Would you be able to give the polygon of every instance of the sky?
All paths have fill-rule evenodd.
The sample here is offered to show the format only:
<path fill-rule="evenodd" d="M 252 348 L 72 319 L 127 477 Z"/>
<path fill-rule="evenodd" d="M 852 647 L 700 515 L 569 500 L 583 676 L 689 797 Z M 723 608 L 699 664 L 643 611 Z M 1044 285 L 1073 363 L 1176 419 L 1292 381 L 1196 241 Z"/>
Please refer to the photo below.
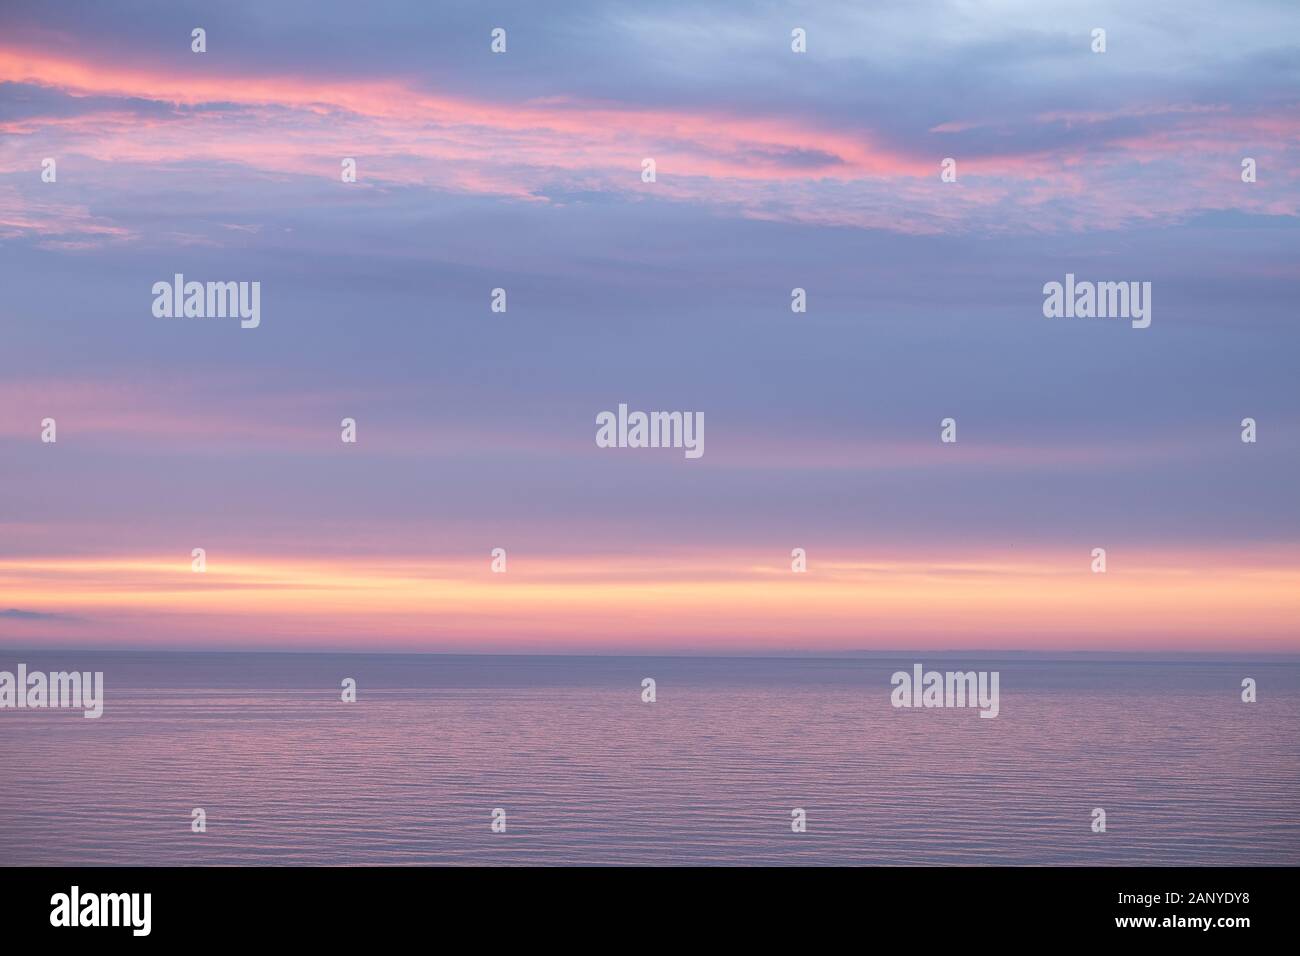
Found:
<path fill-rule="evenodd" d="M 1300 5 L 1280 2 L 878 2 L 232 2 L 4 3 L 0 23 L 0 642 L 11 646 L 707 653 L 789 653 L 884 648 L 1300 652 L 1300 395 L 1296 375 L 1300 232 Z M 706 453 L 596 446 L 596 415 L 619 407 L 703 413 Z M 260 282 L 260 322 L 154 316 L 152 285 L 180 273 L 188 280 Z M 1043 316 L 1044 285 L 1079 280 L 1151 282 L 1151 322 Z M 956 420 L 957 442 L 940 442 L 940 421 Z M 793 288 L 806 289 L 807 312 L 791 311 Z M 354 445 L 339 438 L 345 417 L 358 423 Z M 506 549 L 507 572 L 492 572 L 492 549 Z M 806 550 L 807 573 L 792 572 L 792 549 Z M 506 312 L 490 310 L 494 288 L 507 290 Z M 342 159 L 356 159 L 356 182 L 342 182 Z"/>

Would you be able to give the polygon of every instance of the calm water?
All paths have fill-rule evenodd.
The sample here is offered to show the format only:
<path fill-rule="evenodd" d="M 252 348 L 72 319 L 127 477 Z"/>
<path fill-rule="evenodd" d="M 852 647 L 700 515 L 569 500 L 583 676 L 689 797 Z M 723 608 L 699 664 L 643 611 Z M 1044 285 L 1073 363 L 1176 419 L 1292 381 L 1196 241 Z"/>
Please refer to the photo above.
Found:
<path fill-rule="evenodd" d="M 667 864 L 1300 864 L 1300 664 L 966 661 L 937 658 L 826 660 L 216 654 L 127 654 L 0 651 L 0 670 L 103 670 L 108 703 L 99 721 L 68 711 L 0 711 L 0 864 L 237 864 L 638 863 Z M 919 659 L 929 668 L 1001 671 L 1001 715 L 989 721 L 973 710 L 893 710 L 889 676 Z M 1243 676 L 1259 681 L 1259 703 L 1239 702 Z M 339 701 L 342 678 L 358 679 L 359 702 Z M 790 832 L 790 809 L 807 809 L 808 833 Z M 1089 832 L 1093 807 L 1107 809 L 1108 833 Z M 193 807 L 207 810 L 208 833 L 189 832 Z M 641 703 L 640 680 L 657 680 L 658 702 Z M 506 809 L 508 832 L 492 834 L 489 814 Z"/>

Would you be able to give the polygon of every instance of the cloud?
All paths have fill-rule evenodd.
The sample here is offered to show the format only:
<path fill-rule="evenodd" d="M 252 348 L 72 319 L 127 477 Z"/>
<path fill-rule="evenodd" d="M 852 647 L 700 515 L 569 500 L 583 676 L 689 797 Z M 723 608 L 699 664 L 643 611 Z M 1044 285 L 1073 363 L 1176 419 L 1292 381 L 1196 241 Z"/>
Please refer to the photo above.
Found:
<path fill-rule="evenodd" d="M 70 622 L 81 620 L 74 616 L 64 614 L 23 610 L 14 608 L 0 610 L 0 619 L 4 619 L 35 622 L 39 621 L 60 622 Z"/>
<path fill-rule="evenodd" d="M 99 51 L 94 60 L 44 45 L 0 45 L 0 131 L 30 141 L 7 170 L 31 179 L 25 152 L 85 158 L 79 180 L 109 190 L 171 189 L 172 172 L 204 169 L 217 190 L 252 175 L 274 181 L 337 182 L 339 156 L 357 157 L 361 180 L 350 196 L 403 187 L 545 204 L 576 195 L 664 199 L 743 218 L 926 234 L 1032 234 L 1123 228 L 1138 222 L 1177 223 L 1207 211 L 1233 210 L 1292 217 L 1300 215 L 1300 188 L 1294 145 L 1300 136 L 1294 105 L 1241 87 L 1121 87 L 1125 59 L 1117 70 L 1084 60 L 1091 72 L 1087 85 L 1068 88 L 1060 70 L 1072 57 L 1069 37 L 1031 33 L 1007 37 L 940 31 L 964 81 L 953 96 L 939 96 L 925 67 L 938 52 L 922 48 L 899 75 L 874 76 L 856 59 L 839 75 L 815 58 L 798 74 L 771 66 L 773 54 L 745 45 L 734 54 L 768 66 L 752 85 L 773 95 L 713 90 L 684 98 L 647 95 L 631 82 L 612 88 L 570 77 L 567 88 L 540 95 L 487 82 L 469 89 L 376 60 L 365 73 L 305 63 L 293 74 L 268 61 L 240 61 L 216 71 L 201 57 L 182 62 Z M 47 241 L 68 248 L 120 239 L 83 213 L 79 220 L 52 213 Z M 1237 167 L 1245 148 L 1268 173 L 1268 188 L 1242 190 Z M 994 81 L 1000 92 L 1010 81 L 1022 98 L 969 97 L 967 87 Z M 918 117 L 899 105 L 938 102 L 953 115 Z M 940 185 L 938 160 L 957 158 L 960 182 Z M 25 216 L 8 223 L 9 236 L 39 231 L 40 217 Z M 645 157 L 656 159 L 659 180 L 647 189 L 639 175 Z M 860 100 L 854 77 L 890 96 Z M 1013 63 L 992 78 L 978 64 Z M 878 26 L 851 19 L 864 39 Z M 480 79 L 492 73 L 479 62 L 466 68 Z M 551 76 L 549 65 L 527 66 Z"/>

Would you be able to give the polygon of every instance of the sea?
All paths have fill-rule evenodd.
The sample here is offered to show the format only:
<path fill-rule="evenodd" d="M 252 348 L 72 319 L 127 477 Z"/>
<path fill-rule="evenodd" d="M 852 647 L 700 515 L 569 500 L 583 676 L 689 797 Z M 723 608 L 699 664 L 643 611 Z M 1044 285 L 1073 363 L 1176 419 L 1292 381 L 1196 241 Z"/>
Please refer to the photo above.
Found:
<path fill-rule="evenodd" d="M 67 709 L 0 709 L 0 865 L 1300 865 L 1300 662 L 1220 661 L 911 654 L 799 658 L 68 651 L 0 649 L 0 671 L 103 671 L 105 711 L 97 720 Z M 927 670 L 999 672 L 998 717 L 982 718 L 977 708 L 901 708 L 891 704 L 892 676 L 919 663 Z M 1255 682 L 1256 701 L 1241 700 L 1246 678 Z M 344 701 L 346 680 L 355 681 L 355 701 Z"/>

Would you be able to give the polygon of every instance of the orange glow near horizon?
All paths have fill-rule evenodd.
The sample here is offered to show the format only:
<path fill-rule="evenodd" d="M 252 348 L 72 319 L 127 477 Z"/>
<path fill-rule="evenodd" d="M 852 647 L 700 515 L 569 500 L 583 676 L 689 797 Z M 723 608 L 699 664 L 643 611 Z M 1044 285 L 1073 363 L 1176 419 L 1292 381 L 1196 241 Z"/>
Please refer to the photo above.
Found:
<path fill-rule="evenodd" d="M 1261 559 L 1253 564 L 1212 555 L 1113 555 L 1109 574 L 1092 574 L 1085 557 L 1055 553 L 952 561 L 921 560 L 869 563 L 811 558 L 808 573 L 793 573 L 787 564 L 756 565 L 752 556 L 719 555 L 709 559 L 539 557 L 512 553 L 507 574 L 491 573 L 488 561 L 210 557 L 206 573 L 193 573 L 187 561 L 159 557 L 6 559 L 0 562 L 0 607 L 38 608 L 50 618 L 3 620 L 5 643 L 152 647 L 387 650 L 744 651 L 813 651 L 871 649 L 956 649 L 1254 651 L 1300 651 L 1295 625 L 1300 609 L 1300 561 Z"/>

